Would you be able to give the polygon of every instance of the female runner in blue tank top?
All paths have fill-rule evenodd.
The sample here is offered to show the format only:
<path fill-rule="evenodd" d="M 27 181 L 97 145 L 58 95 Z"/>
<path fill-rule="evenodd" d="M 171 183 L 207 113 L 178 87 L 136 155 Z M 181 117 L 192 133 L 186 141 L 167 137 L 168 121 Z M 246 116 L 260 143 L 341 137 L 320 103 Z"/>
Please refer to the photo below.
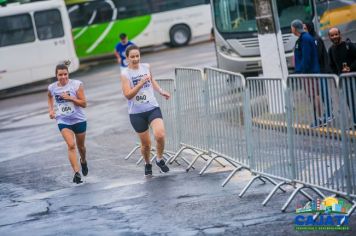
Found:
<path fill-rule="evenodd" d="M 154 89 L 167 99 L 170 99 L 170 94 L 160 88 L 159 84 L 154 79 L 151 74 L 150 67 L 148 64 L 140 63 L 140 53 L 139 48 L 135 45 L 130 45 L 125 52 L 128 63 L 128 67 L 121 72 L 121 82 L 123 94 L 128 100 L 128 112 L 130 117 L 130 121 L 134 129 L 140 138 L 141 144 L 141 152 L 145 161 L 145 175 L 152 175 L 152 166 L 150 162 L 150 156 L 151 144 L 149 130 L 149 126 L 152 126 L 154 137 L 156 141 L 157 151 L 156 165 L 160 168 L 162 172 L 167 172 L 170 170 L 163 159 L 163 155 L 165 140 L 165 130 L 163 121 L 161 111 L 154 95 Z"/>
<path fill-rule="evenodd" d="M 87 105 L 83 86 L 81 81 L 69 79 L 68 67 L 64 64 L 56 65 L 56 77 L 58 81 L 53 83 L 48 86 L 48 99 L 49 115 L 51 119 L 56 119 L 60 131 L 67 145 L 69 161 L 75 173 L 72 181 L 78 184 L 82 182 L 76 155 L 76 144 L 81 157 L 80 161 L 82 169 L 82 173 L 85 177 L 88 173 L 86 157 L 85 136 L 86 132 L 86 117 L 83 110 Z"/>

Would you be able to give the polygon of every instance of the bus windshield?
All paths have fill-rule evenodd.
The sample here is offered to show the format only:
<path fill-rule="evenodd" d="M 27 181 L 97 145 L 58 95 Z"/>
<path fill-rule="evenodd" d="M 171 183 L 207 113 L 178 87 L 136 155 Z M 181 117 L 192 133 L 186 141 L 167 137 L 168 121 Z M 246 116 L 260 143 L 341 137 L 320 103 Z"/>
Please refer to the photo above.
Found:
<path fill-rule="evenodd" d="M 216 29 L 222 34 L 233 34 L 235 35 L 241 33 L 245 35 L 251 33 L 255 33 L 257 29 L 256 21 L 255 17 L 254 0 L 212 0 L 213 6 Z M 280 26 L 283 31 L 290 31 L 290 23 L 295 19 L 299 19 L 305 22 L 310 22 L 312 19 L 312 0 L 277 0 L 277 4 Z"/>

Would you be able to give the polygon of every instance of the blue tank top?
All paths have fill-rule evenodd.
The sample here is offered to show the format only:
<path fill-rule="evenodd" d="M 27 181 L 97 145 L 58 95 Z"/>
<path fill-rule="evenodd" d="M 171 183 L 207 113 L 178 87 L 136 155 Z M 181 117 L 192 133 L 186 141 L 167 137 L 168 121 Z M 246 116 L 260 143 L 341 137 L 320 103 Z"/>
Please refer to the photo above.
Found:
<path fill-rule="evenodd" d="M 154 94 L 153 86 L 151 82 L 146 82 L 136 95 L 132 99 L 128 100 L 128 113 L 131 114 L 143 113 L 144 112 L 149 111 L 159 106 Z M 145 76 L 150 74 L 149 65 L 140 63 L 138 69 L 125 68 L 121 73 L 123 75 L 128 79 L 130 83 L 130 87 L 132 88 L 137 85 L 138 82 Z"/>

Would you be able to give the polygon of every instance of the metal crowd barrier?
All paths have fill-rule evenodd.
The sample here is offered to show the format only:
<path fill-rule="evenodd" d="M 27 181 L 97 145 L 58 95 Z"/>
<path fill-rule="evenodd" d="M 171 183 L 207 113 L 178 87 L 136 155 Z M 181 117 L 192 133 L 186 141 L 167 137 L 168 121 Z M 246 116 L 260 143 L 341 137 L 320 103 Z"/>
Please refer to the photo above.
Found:
<path fill-rule="evenodd" d="M 356 93 L 356 72 L 351 74 L 345 74 L 340 76 L 339 85 L 340 97 L 341 119 L 344 122 L 343 125 L 345 127 L 342 133 L 344 133 L 345 144 L 344 148 L 350 168 L 348 170 L 348 176 L 350 176 L 349 187 L 349 192 L 348 192 L 351 196 L 356 197 Z"/>
<path fill-rule="evenodd" d="M 199 69 L 189 68 L 176 68 L 175 71 L 177 94 L 176 95 L 176 103 L 178 118 L 177 116 L 178 134 L 181 147 L 179 151 L 170 159 L 169 163 L 172 163 L 186 149 L 193 151 L 196 155 L 193 160 L 187 167 L 186 171 L 193 167 L 194 163 L 200 158 L 204 159 L 206 162 L 210 156 L 208 152 L 209 147 L 208 140 L 208 134 L 209 130 L 207 127 L 207 122 L 208 118 L 206 102 L 207 100 L 206 84 L 204 80 L 203 71 Z"/>
<path fill-rule="evenodd" d="M 176 98 L 175 79 L 156 79 L 156 80 L 162 89 L 170 93 L 171 98 L 167 100 L 162 96 L 157 95 L 156 98 L 160 107 L 162 114 L 164 122 L 165 128 L 165 137 L 166 135 L 165 143 L 165 147 L 164 154 L 170 158 L 178 151 L 179 147 L 179 142 L 177 132 L 177 123 L 176 104 L 175 106 L 176 101 L 175 96 Z"/>
<path fill-rule="evenodd" d="M 348 74 L 342 74 L 339 78 L 339 93 L 341 116 L 342 128 L 341 130 L 343 142 L 343 147 L 346 167 L 347 181 L 348 188 L 347 189 L 348 196 L 350 196 L 352 200 L 348 200 L 354 204 L 347 214 L 349 217 L 356 208 L 356 201 L 351 201 L 356 198 L 356 93 L 356 73 L 350 73 Z"/>
<path fill-rule="evenodd" d="M 322 198 L 326 197 L 322 191 L 330 192 L 343 197 L 353 203 L 353 207 L 348 211 L 349 216 L 356 208 L 356 203 L 354 199 L 356 195 L 356 110 L 355 105 L 356 73 L 340 76 L 340 82 L 337 76 L 331 75 L 292 75 L 288 77 L 286 85 L 281 79 L 265 78 L 248 78 L 245 85 L 244 79 L 241 75 L 212 68 L 205 68 L 206 82 L 201 70 L 186 68 L 176 68 L 177 88 L 177 121 L 180 128 L 178 132 L 179 139 L 183 146 L 176 154 L 173 159 L 177 157 L 182 150 L 189 147 L 197 153 L 193 163 L 201 156 L 210 156 L 210 160 L 199 174 L 202 174 L 214 159 L 223 158 L 235 167 L 235 172 L 241 167 L 247 168 L 256 176 L 248 183 L 240 194 L 241 197 L 255 180 L 268 181 L 276 185 L 262 204 L 265 205 L 277 190 L 283 190 L 282 185 L 289 184 L 296 188 L 282 208 L 284 212 L 296 195 L 300 193 L 311 200 L 311 196 L 303 190 L 309 189 Z M 277 184 L 276 180 L 282 181 Z"/>
<path fill-rule="evenodd" d="M 310 189 L 323 198 L 326 196 L 320 191 L 322 189 L 345 195 L 345 190 L 344 159 L 342 153 L 342 140 L 340 134 L 340 119 L 338 107 L 338 100 L 337 77 L 332 75 L 293 75 L 288 77 L 287 82 L 287 94 L 290 119 L 288 123 L 290 130 L 289 134 L 292 141 L 289 150 L 289 155 L 294 161 L 295 182 L 303 184 L 295 190 L 282 208 L 283 212 L 299 191 L 305 188 Z"/>
<path fill-rule="evenodd" d="M 211 68 L 205 68 L 205 78 L 201 70 L 189 68 L 176 68 L 176 102 L 164 109 L 175 110 L 177 126 L 171 130 L 176 130 L 177 140 L 172 142 L 177 146 L 180 142 L 181 148 L 169 160 L 171 164 L 183 150 L 189 149 L 196 153 L 194 160 L 189 162 L 188 171 L 198 158 L 211 159 L 199 174 L 203 174 L 212 161 L 222 157 L 236 168 L 223 185 L 239 170 L 243 168 L 249 169 L 255 176 L 245 187 L 238 196 L 242 196 L 256 179 L 276 185 L 263 202 L 265 206 L 277 190 L 285 191 L 281 186 L 290 183 L 295 189 L 282 208 L 283 212 L 299 192 L 311 200 L 311 196 L 303 190 L 309 189 L 324 199 L 324 191 L 343 197 L 353 204 L 347 215 L 351 215 L 356 208 L 356 113 L 355 109 L 356 73 L 341 75 L 339 79 L 336 75 L 290 75 L 285 83 L 281 79 L 267 78 L 246 78 L 246 84 L 242 75 Z"/>
<path fill-rule="evenodd" d="M 212 158 L 200 172 L 201 176 L 205 172 L 213 160 L 220 158 L 224 159 L 232 165 L 234 169 L 227 179 L 223 182 L 223 186 L 230 180 L 235 173 L 244 168 L 248 169 L 248 163 L 246 147 L 245 120 L 243 109 L 244 107 L 244 94 L 245 80 L 243 75 L 214 68 L 205 68 L 204 72 L 207 78 L 206 85 L 207 100 L 206 104 L 208 112 L 207 129 L 209 131 L 208 136 L 209 153 L 213 156 Z"/>
<path fill-rule="evenodd" d="M 250 167 L 253 174 L 256 175 L 244 188 L 238 196 L 242 197 L 255 180 L 259 180 L 263 182 L 267 181 L 276 186 L 274 188 L 262 203 L 265 206 L 277 190 L 286 191 L 280 187 L 287 184 L 292 185 L 293 179 L 293 163 L 288 154 L 288 148 L 290 141 L 287 131 L 287 115 L 285 109 L 285 85 L 281 79 L 275 78 L 267 78 L 258 77 L 254 78 L 247 78 L 246 85 L 246 101 L 244 105 L 246 108 L 246 122 L 249 122 L 247 134 L 249 150 L 250 162 Z M 303 191 L 302 193 L 309 198 L 312 198 Z M 274 180 L 279 180 L 282 182 L 278 183 Z"/>

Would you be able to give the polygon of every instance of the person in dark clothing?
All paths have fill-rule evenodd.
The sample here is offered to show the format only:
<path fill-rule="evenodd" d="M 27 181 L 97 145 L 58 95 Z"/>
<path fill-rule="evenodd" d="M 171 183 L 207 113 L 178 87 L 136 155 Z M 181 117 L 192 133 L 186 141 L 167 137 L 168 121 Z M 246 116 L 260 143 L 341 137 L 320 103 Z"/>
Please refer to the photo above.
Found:
<path fill-rule="evenodd" d="M 342 40 L 341 33 L 338 28 L 331 28 L 328 33 L 329 37 L 333 44 L 329 49 L 328 52 L 330 64 L 330 67 L 333 73 L 339 75 L 343 73 L 356 72 L 356 48 L 351 42 Z M 352 80 L 348 80 L 345 84 L 346 96 L 347 105 L 348 105 L 351 111 L 353 119 L 353 126 L 356 130 L 356 112 L 354 92 L 355 84 L 352 85 Z M 350 98 L 349 95 L 349 90 L 350 92 Z"/>
<path fill-rule="evenodd" d="M 329 55 L 330 65 L 332 72 L 338 75 L 342 73 L 355 72 L 356 70 L 356 49 L 354 45 L 350 42 L 343 41 L 341 35 L 339 28 L 331 28 L 329 31 L 329 37 L 333 44 L 329 49 L 328 53 Z"/>
<path fill-rule="evenodd" d="M 315 87 L 313 83 L 315 82 L 311 81 L 312 92 L 315 99 L 313 106 L 314 113 L 314 121 L 311 125 L 311 127 L 318 127 L 325 124 L 333 119 L 331 112 L 331 101 L 329 97 L 329 91 L 327 81 L 326 79 L 320 79 L 320 88 L 317 82 Z M 317 49 L 318 60 L 320 68 L 320 73 L 330 73 L 329 63 L 328 58 L 328 54 L 324 42 L 320 36 L 315 32 L 314 24 L 311 22 L 304 24 L 304 28 L 314 39 Z M 321 112 L 320 95 L 319 91 L 321 87 L 321 98 L 324 105 L 324 109 L 326 113 L 323 118 L 317 118 L 317 114 L 321 117 Z"/>
<path fill-rule="evenodd" d="M 314 38 L 317 48 L 318 61 L 319 63 L 320 69 L 320 73 L 328 73 L 330 72 L 329 65 L 328 55 L 324 42 L 320 36 L 315 32 L 314 24 L 312 23 L 306 23 L 305 26 L 305 30 Z"/>
<path fill-rule="evenodd" d="M 316 74 L 320 73 L 320 69 L 318 55 L 317 44 L 315 39 L 307 32 L 305 32 L 303 22 L 297 19 L 291 22 L 291 30 L 294 35 L 298 37 L 295 47 L 294 51 L 295 67 L 295 74 Z M 317 127 L 325 125 L 332 120 L 332 118 L 329 106 L 326 106 L 328 111 L 321 117 L 320 101 L 319 97 L 318 86 L 315 80 L 311 79 L 306 79 L 303 83 L 306 91 L 313 105 L 313 114 L 314 120 L 309 127 Z M 323 98 L 327 98 L 327 85 L 327 81 L 320 80 L 320 84 L 322 89 L 321 93 Z"/>
<path fill-rule="evenodd" d="M 295 19 L 291 24 L 291 30 L 294 35 L 298 37 L 298 39 L 296 42 L 294 51 L 295 69 L 295 73 L 301 74 L 320 73 L 320 68 L 318 60 L 317 48 L 315 42 L 314 38 L 308 33 L 304 31 L 303 24 L 301 20 Z"/>

